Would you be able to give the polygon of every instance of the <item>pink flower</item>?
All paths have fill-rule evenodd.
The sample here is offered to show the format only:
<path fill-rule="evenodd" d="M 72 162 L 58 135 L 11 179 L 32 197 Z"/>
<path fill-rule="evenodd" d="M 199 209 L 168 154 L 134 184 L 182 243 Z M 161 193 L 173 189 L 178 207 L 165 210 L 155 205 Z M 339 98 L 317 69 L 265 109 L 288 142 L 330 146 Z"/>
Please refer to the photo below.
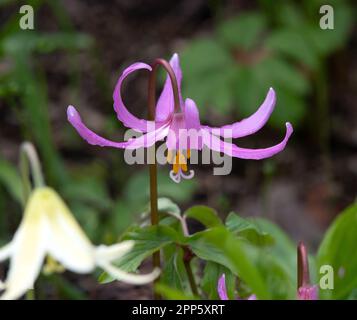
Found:
<path fill-rule="evenodd" d="M 190 157 L 190 150 L 201 150 L 205 145 L 213 151 L 222 152 L 232 157 L 257 160 L 271 157 L 284 149 L 293 130 L 290 123 L 286 122 L 286 133 L 284 138 L 281 142 L 274 146 L 262 149 L 253 149 L 241 148 L 236 145 L 222 140 L 221 138 L 238 138 L 250 135 L 261 129 L 267 122 L 275 106 L 276 98 L 274 90 L 270 88 L 264 101 L 257 111 L 249 117 L 241 121 L 218 128 L 201 125 L 198 109 L 194 101 L 188 98 L 183 100 L 181 93 L 182 72 L 180 66 L 178 54 L 174 54 L 169 62 L 176 76 L 179 94 L 179 110 L 174 109 L 174 97 L 171 80 L 167 78 L 162 92 L 156 104 L 156 114 L 155 121 L 150 121 L 138 118 L 128 111 L 122 99 L 121 90 L 123 81 L 129 74 L 141 69 L 152 70 L 151 66 L 142 62 L 135 63 L 124 70 L 117 83 L 113 94 L 114 104 L 114 109 L 117 114 L 117 118 L 127 127 L 143 133 L 143 135 L 125 142 L 113 142 L 98 135 L 85 126 L 78 112 L 73 106 L 69 106 L 67 110 L 68 120 L 77 131 L 81 137 L 90 144 L 106 147 L 133 149 L 152 146 L 158 141 L 166 139 L 166 145 L 168 149 L 168 162 L 173 163 L 173 169 L 170 173 L 171 178 L 176 182 L 180 182 L 181 178 L 190 179 L 195 175 L 192 169 L 187 175 L 187 161 Z"/>
<path fill-rule="evenodd" d="M 307 285 L 300 287 L 298 290 L 298 299 L 301 300 L 318 300 L 318 289 L 316 285 L 312 286 L 308 285 Z"/>
<path fill-rule="evenodd" d="M 218 281 L 218 282 L 217 288 L 218 294 L 221 300 L 229 300 L 227 292 L 225 278 L 225 274 L 222 274 Z M 257 300 L 257 299 L 256 295 L 252 294 L 254 295 L 250 295 L 246 300 Z M 238 297 L 236 298 L 239 300 L 243 300 Z"/>

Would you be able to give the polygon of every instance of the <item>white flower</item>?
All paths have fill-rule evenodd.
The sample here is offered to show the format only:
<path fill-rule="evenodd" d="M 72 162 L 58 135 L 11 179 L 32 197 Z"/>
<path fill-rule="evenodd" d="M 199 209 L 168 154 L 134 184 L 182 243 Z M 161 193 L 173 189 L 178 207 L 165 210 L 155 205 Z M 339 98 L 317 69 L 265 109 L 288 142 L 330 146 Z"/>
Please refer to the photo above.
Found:
<path fill-rule="evenodd" d="M 23 219 L 11 242 L 0 249 L 0 261 L 10 258 L 9 270 L 5 283 L 0 281 L 0 290 L 5 289 L 0 299 L 16 299 L 20 297 L 33 287 L 34 283 L 40 272 L 45 256 L 49 255 L 62 264 L 65 268 L 78 273 L 88 273 L 93 271 L 98 265 L 114 278 L 133 284 L 144 284 L 152 281 L 159 275 L 159 270 L 155 269 L 152 273 L 144 275 L 129 274 L 113 265 L 112 261 L 120 258 L 132 249 L 134 241 L 125 241 L 111 246 L 101 245 L 97 247 L 93 246 L 65 204 L 55 191 L 47 187 L 35 189 L 30 197 L 26 207 Z"/>

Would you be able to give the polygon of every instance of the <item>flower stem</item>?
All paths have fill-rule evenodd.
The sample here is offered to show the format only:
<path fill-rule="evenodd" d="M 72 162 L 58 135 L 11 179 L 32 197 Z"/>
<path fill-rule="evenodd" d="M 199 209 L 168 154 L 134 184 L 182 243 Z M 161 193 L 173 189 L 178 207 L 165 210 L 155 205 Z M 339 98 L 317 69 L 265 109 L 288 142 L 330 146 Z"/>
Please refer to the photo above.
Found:
<path fill-rule="evenodd" d="M 24 195 L 23 202 L 25 204 L 30 194 L 32 189 L 31 185 L 30 174 L 31 174 L 34 187 L 37 188 L 42 187 L 45 185 L 40 162 L 37 154 L 33 144 L 28 142 L 23 142 L 20 148 L 20 169 L 22 178 Z"/>
<path fill-rule="evenodd" d="M 183 259 L 185 268 L 187 273 L 188 278 L 192 293 L 196 296 L 198 295 L 198 290 L 192 270 L 191 266 L 191 262 L 193 255 L 191 251 L 191 250 L 186 247 L 184 249 L 184 255 Z"/>
<path fill-rule="evenodd" d="M 179 110 L 179 98 L 178 87 L 176 77 L 174 72 L 170 64 L 166 60 L 162 59 L 156 59 L 152 65 L 152 70 L 150 74 L 149 80 L 148 93 L 148 104 L 149 120 L 153 121 L 155 120 L 156 98 L 156 80 L 157 68 L 161 65 L 165 69 L 168 74 L 170 78 L 173 90 L 175 105 L 175 110 Z M 150 197 L 151 217 L 151 221 L 152 225 L 159 225 L 158 204 L 157 178 L 156 148 L 154 144 L 149 151 L 150 162 L 149 166 L 150 176 Z M 160 251 L 158 251 L 153 254 L 153 266 L 158 268 L 161 266 L 160 257 Z M 155 299 L 160 299 L 160 296 L 155 293 Z M 159 281 L 158 278 L 155 282 Z"/>
<path fill-rule="evenodd" d="M 308 258 L 307 250 L 303 242 L 298 243 L 297 254 L 297 262 L 298 266 L 297 271 L 297 279 L 298 277 L 297 287 L 298 289 L 303 286 L 309 285 L 310 281 L 309 271 Z"/>

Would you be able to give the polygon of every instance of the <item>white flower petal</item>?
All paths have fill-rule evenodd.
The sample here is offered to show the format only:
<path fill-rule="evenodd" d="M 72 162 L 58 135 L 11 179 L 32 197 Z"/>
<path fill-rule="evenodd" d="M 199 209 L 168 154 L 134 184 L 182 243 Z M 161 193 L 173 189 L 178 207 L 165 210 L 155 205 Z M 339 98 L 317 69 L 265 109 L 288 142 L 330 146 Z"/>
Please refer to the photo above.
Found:
<path fill-rule="evenodd" d="M 6 260 L 10 255 L 12 251 L 12 242 L 9 243 L 5 245 L 1 248 L 0 249 L 0 262 Z"/>
<path fill-rule="evenodd" d="M 104 269 L 107 273 L 117 280 L 125 282 L 131 284 L 140 285 L 149 283 L 156 279 L 159 275 L 160 274 L 160 270 L 158 268 L 154 269 L 151 273 L 143 275 L 128 273 L 116 267 L 109 263 L 104 262 L 100 262 L 99 266 Z"/>
<path fill-rule="evenodd" d="M 12 242 L 11 242 L 7 244 L 0 249 L 0 261 L 3 261 L 7 259 L 10 255 L 12 251 Z M 0 290 L 1 290 L 5 289 L 5 285 L 0 279 Z"/>
<path fill-rule="evenodd" d="M 114 260 L 116 260 L 120 258 L 130 251 L 133 247 L 134 245 L 134 241 L 128 240 L 129 241 L 124 241 L 120 243 L 109 246 L 103 245 L 98 246 L 96 249 L 96 260 L 99 261 L 110 262 Z"/>
<path fill-rule="evenodd" d="M 55 193 L 51 193 L 51 202 L 48 202 L 48 213 L 47 215 L 50 233 L 47 243 L 47 247 L 50 255 L 62 264 L 65 268 L 78 273 L 87 273 L 92 271 L 95 267 L 95 254 L 93 246 L 77 222 L 74 218 L 65 204 Z"/>
<path fill-rule="evenodd" d="M 0 299 L 16 299 L 25 294 L 27 290 L 31 289 L 40 271 L 45 255 L 46 221 L 35 211 L 36 207 L 30 204 L 28 212 L 25 213 L 25 217 L 15 235 L 12 244 L 12 251 L 9 270 L 5 285 L 6 289 Z"/>

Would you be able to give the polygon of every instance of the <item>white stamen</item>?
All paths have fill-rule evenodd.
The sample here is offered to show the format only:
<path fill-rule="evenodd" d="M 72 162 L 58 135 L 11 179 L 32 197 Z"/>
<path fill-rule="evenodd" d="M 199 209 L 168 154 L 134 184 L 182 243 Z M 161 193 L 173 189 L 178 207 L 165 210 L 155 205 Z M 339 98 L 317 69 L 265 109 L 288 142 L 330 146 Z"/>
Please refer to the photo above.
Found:
<path fill-rule="evenodd" d="M 189 180 L 187 179 L 192 179 L 194 176 L 194 170 L 190 170 L 188 174 L 186 176 L 182 171 L 181 173 L 181 177 L 184 179 Z"/>
<path fill-rule="evenodd" d="M 171 179 L 176 183 L 180 183 L 181 180 L 180 171 L 176 174 L 175 173 L 172 169 L 169 174 Z"/>
<path fill-rule="evenodd" d="M 194 170 L 190 170 L 188 174 L 187 175 L 180 169 L 176 175 L 172 169 L 169 174 L 171 179 L 176 183 L 180 183 L 181 179 L 182 178 L 186 180 L 191 179 L 194 177 Z"/>

